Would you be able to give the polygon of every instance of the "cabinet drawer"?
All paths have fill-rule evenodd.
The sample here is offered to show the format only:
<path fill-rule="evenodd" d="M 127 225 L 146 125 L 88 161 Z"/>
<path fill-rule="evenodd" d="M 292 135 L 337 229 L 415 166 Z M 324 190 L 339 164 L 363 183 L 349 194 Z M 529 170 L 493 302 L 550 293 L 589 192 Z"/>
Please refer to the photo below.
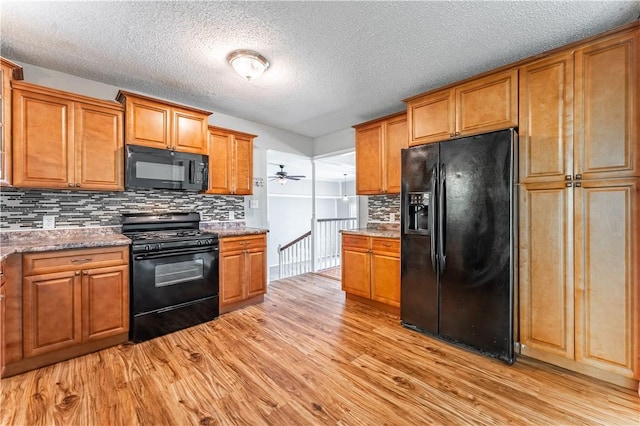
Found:
<path fill-rule="evenodd" d="M 378 251 L 394 253 L 399 255 L 400 251 L 400 241 L 395 239 L 387 238 L 372 238 L 372 251 Z"/>
<path fill-rule="evenodd" d="M 124 246 L 118 246 L 112 247 L 89 249 L 66 250 L 31 253 L 23 255 L 23 273 L 25 276 L 78 269 L 83 269 L 107 266 L 128 264 L 128 247 Z"/>
<path fill-rule="evenodd" d="M 227 252 L 251 249 L 256 248 L 264 248 L 266 245 L 266 235 L 261 234 L 253 236 L 231 237 L 220 238 L 220 250 L 223 252 Z"/>
<path fill-rule="evenodd" d="M 369 248 L 369 237 L 365 236 L 354 235 L 348 234 L 343 234 L 342 239 L 342 243 L 343 247 L 358 248 L 366 250 Z"/>

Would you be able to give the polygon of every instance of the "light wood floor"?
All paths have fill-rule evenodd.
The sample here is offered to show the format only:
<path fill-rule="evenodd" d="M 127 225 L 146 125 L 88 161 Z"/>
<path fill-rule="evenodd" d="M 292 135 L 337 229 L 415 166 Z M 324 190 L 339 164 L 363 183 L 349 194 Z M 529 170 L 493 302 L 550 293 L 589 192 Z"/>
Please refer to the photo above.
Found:
<path fill-rule="evenodd" d="M 352 301 L 346 301 L 337 281 L 312 274 L 271 282 L 265 303 L 221 316 L 217 320 L 140 344 L 126 344 L 1 381 L 1 425 L 57 424 L 62 425 L 316 425 L 527 424 L 551 425 L 562 424 L 639 424 L 640 400 L 634 392 L 551 367 L 521 360 L 511 366 L 461 350 L 401 327 L 397 318 Z"/>
<path fill-rule="evenodd" d="M 330 268 L 322 270 L 316 272 L 316 274 L 320 275 L 326 278 L 330 278 L 336 280 L 341 280 L 341 266 L 337 266 L 337 267 Z"/>

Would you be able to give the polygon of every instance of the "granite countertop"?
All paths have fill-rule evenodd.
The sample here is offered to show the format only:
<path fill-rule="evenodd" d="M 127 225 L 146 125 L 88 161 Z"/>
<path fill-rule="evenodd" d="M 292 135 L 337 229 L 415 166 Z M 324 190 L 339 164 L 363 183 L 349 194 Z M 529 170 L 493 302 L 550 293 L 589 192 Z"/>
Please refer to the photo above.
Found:
<path fill-rule="evenodd" d="M 23 253 L 70 249 L 130 245 L 132 240 L 121 234 L 121 227 L 81 228 L 46 230 L 10 231 L 0 233 L 0 261 L 14 253 Z M 231 227 L 212 224 L 201 224 L 201 230 L 217 233 L 220 238 L 235 236 L 260 234 L 267 233 L 267 229 L 238 226 Z"/>
<path fill-rule="evenodd" d="M 73 229 L 22 231 L 6 232 L 0 233 L 0 260 L 3 260 L 11 254 L 15 253 L 36 252 L 67 249 L 86 248 L 129 245 L 132 240 L 119 233 L 119 229 L 111 228 L 78 228 Z"/>
<path fill-rule="evenodd" d="M 200 230 L 208 232 L 214 232 L 218 234 L 219 238 L 247 235 L 252 235 L 263 234 L 269 232 L 268 229 L 257 228 L 242 226 L 231 227 L 227 226 L 221 226 L 214 223 L 204 223 L 200 222 Z"/>
<path fill-rule="evenodd" d="M 360 229 L 341 230 L 341 233 L 346 234 L 360 235 L 373 237 L 394 238 L 400 239 L 400 229 L 387 229 L 365 228 L 358 228 Z"/>

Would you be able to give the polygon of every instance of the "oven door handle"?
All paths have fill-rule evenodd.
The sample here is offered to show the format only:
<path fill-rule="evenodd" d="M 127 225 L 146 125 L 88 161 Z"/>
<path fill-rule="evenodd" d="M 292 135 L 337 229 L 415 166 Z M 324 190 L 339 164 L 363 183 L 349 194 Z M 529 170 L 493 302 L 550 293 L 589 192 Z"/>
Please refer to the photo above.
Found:
<path fill-rule="evenodd" d="M 135 260 L 141 260 L 163 258 L 176 256 L 181 255 L 194 254 L 212 252 L 218 252 L 220 247 L 214 246 L 211 247 L 200 247 L 189 249 L 180 249 L 170 250 L 164 251 L 160 253 L 151 253 L 135 254 L 133 258 Z"/>

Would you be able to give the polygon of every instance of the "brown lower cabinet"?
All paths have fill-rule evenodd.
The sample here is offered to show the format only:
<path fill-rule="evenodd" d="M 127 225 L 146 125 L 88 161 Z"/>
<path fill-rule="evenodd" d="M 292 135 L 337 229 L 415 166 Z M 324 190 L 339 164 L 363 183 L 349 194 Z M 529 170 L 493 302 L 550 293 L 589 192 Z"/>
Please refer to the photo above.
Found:
<path fill-rule="evenodd" d="M 396 313 L 400 305 L 400 239 L 373 237 L 362 235 L 342 234 L 342 288 L 346 293 L 348 298 L 364 301 L 373 301 L 376 305 Z"/>
<path fill-rule="evenodd" d="M 3 376 L 11 375 L 111 346 L 128 340 L 129 322 L 129 280 L 128 247 L 106 247 L 100 248 L 55 251 L 23 254 L 21 263 L 12 269 L 18 273 L 22 268 L 21 285 L 19 277 L 7 284 L 7 303 L 11 305 L 6 317 L 3 349 L 7 351 Z M 11 261 L 15 264 L 20 255 L 12 255 Z"/>
<path fill-rule="evenodd" d="M 262 302 L 267 288 L 267 279 L 266 234 L 220 238 L 220 265 L 219 269 L 220 283 L 220 313 L 224 313 L 250 304 Z"/>
<path fill-rule="evenodd" d="M 572 183 L 559 182 L 522 185 L 520 189 L 520 341 L 522 354 L 630 388 L 638 386 L 634 380 L 640 378 L 640 326 L 638 320 L 640 309 L 640 292 L 638 285 L 640 258 L 639 228 L 640 204 L 638 197 L 639 178 L 612 180 L 595 180 Z"/>

